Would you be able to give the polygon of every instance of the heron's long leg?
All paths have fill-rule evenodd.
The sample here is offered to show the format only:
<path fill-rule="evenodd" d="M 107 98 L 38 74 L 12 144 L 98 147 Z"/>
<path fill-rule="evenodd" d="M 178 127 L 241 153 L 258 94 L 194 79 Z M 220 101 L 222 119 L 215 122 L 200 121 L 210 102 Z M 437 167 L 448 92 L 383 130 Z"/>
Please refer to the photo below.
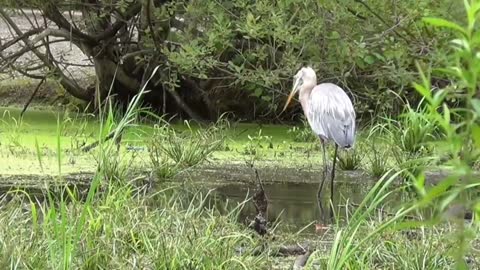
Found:
<path fill-rule="evenodd" d="M 317 198 L 319 205 L 321 211 L 320 201 L 321 195 L 321 193 L 323 188 L 324 182 L 327 176 L 328 166 L 327 167 L 326 151 L 326 147 L 325 142 L 321 139 L 322 148 L 323 154 L 323 167 L 322 178 L 320 183 L 319 188 L 317 192 Z"/>
<path fill-rule="evenodd" d="M 323 164 L 323 168 L 322 177 L 317 194 L 317 201 L 321 218 L 323 215 L 323 209 L 321 201 L 321 193 L 323 188 L 324 182 L 327 176 L 327 172 L 328 168 L 327 166 L 326 151 L 326 146 L 324 140 L 321 138 L 320 137 L 322 147 L 323 157 L 323 161 L 322 159 Z"/>
<path fill-rule="evenodd" d="M 332 168 L 331 175 L 331 180 L 330 193 L 330 197 L 332 205 L 333 205 L 333 190 L 334 186 L 335 170 L 336 161 L 337 155 L 338 146 L 339 145 L 335 144 L 335 148 L 334 152 Z"/>

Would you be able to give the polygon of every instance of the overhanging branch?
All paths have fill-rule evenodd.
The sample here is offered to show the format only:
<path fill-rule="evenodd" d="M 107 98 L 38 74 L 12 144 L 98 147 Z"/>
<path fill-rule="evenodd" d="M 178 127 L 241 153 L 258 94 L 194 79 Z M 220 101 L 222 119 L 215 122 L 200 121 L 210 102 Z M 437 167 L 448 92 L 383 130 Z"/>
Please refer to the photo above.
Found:
<path fill-rule="evenodd" d="M 128 7 L 126 11 L 121 18 L 117 18 L 117 21 L 111 25 L 112 26 L 100 33 L 95 35 L 90 35 L 83 32 L 77 28 L 72 25 L 60 12 L 53 2 L 48 2 L 43 10 L 46 17 L 54 22 L 61 28 L 66 31 L 70 31 L 72 35 L 77 39 L 82 41 L 90 45 L 97 45 L 100 41 L 108 39 L 113 38 L 121 28 L 127 25 L 127 21 L 134 17 L 140 12 L 141 8 L 141 4 L 136 1 Z"/>

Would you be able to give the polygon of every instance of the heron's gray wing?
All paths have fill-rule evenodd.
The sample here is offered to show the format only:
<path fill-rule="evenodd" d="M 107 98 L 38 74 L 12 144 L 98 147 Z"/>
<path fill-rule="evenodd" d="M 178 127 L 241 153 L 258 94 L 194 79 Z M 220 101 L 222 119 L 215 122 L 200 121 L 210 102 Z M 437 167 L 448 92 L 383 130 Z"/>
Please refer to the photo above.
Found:
<path fill-rule="evenodd" d="M 352 104 L 349 98 L 341 88 L 333 84 L 326 83 L 318 85 L 312 90 L 309 101 L 308 120 L 314 132 L 318 135 L 328 139 L 334 140 L 340 147 L 347 148 L 353 146 L 355 139 L 355 112 Z"/>

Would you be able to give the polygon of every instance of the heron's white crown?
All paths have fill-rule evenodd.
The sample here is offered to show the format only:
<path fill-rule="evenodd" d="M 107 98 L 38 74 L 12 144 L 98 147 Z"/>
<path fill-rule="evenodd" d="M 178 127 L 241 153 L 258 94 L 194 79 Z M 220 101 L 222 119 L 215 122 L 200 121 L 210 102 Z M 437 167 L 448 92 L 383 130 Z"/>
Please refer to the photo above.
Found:
<path fill-rule="evenodd" d="M 317 77 L 315 71 L 309 66 L 305 67 L 303 67 L 299 70 L 295 76 L 296 81 L 297 80 L 301 79 L 301 81 L 300 85 L 304 85 L 315 86 L 317 82 Z"/>

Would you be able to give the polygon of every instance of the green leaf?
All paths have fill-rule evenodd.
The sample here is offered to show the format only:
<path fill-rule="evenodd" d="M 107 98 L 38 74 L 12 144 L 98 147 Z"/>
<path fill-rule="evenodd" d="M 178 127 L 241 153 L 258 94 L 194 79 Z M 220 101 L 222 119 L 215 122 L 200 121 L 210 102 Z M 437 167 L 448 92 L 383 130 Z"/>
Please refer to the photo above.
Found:
<path fill-rule="evenodd" d="M 450 176 L 440 182 L 428 191 L 425 195 L 418 203 L 419 206 L 423 206 L 428 204 L 432 202 L 435 198 L 439 197 L 445 194 L 445 193 L 448 189 L 449 188 L 459 181 L 459 178 L 455 176 Z"/>
<path fill-rule="evenodd" d="M 432 73 L 437 73 L 447 75 L 458 77 L 459 75 L 458 70 L 450 68 L 433 68 L 432 71 Z"/>
<path fill-rule="evenodd" d="M 480 149 L 480 126 L 478 124 L 474 124 L 472 128 L 472 136 L 476 147 Z"/>
<path fill-rule="evenodd" d="M 332 39 L 339 39 L 340 38 L 340 34 L 336 31 L 332 31 L 334 32 L 331 32 L 331 36 L 329 37 Z"/>
<path fill-rule="evenodd" d="M 431 103 L 432 100 L 430 90 L 425 88 L 424 86 L 414 82 L 413 85 L 415 89 L 418 93 L 424 97 Z"/>
<path fill-rule="evenodd" d="M 267 102 L 269 102 L 273 99 L 269 96 L 262 96 L 262 99 Z"/>
<path fill-rule="evenodd" d="M 422 197 L 425 196 L 426 193 L 425 188 L 425 176 L 423 172 L 422 173 L 422 174 L 415 178 L 414 183 L 414 185 L 417 190 L 417 191 Z"/>
<path fill-rule="evenodd" d="M 257 97 L 259 97 L 263 94 L 263 90 L 260 88 L 256 88 L 253 95 Z"/>
<path fill-rule="evenodd" d="M 475 98 L 471 100 L 472 106 L 476 113 L 479 118 L 480 116 L 480 99 Z"/>
<path fill-rule="evenodd" d="M 444 102 L 443 104 L 443 109 L 444 119 L 446 123 L 450 123 L 450 111 L 448 107 Z"/>
<path fill-rule="evenodd" d="M 375 62 L 375 58 L 371 55 L 366 55 L 368 56 L 364 57 L 364 61 L 368 64 L 370 65 L 374 63 Z"/>
<path fill-rule="evenodd" d="M 470 17 L 474 18 L 474 20 L 477 14 L 480 10 L 480 2 L 476 1 L 478 2 L 476 2 L 472 5 L 468 11 Z"/>
<path fill-rule="evenodd" d="M 378 59 L 382 61 L 385 61 L 385 59 L 381 54 L 374 52 L 373 55 Z"/>
<path fill-rule="evenodd" d="M 468 36 L 467 32 L 459 25 L 455 23 L 444 19 L 432 17 L 426 17 L 428 18 L 424 18 L 423 21 L 434 26 L 448 28 L 456 31 L 461 33 L 466 36 Z"/>
<path fill-rule="evenodd" d="M 455 39 L 450 42 L 457 46 L 462 48 L 469 52 L 471 51 L 469 42 L 467 40 L 463 39 Z"/>

